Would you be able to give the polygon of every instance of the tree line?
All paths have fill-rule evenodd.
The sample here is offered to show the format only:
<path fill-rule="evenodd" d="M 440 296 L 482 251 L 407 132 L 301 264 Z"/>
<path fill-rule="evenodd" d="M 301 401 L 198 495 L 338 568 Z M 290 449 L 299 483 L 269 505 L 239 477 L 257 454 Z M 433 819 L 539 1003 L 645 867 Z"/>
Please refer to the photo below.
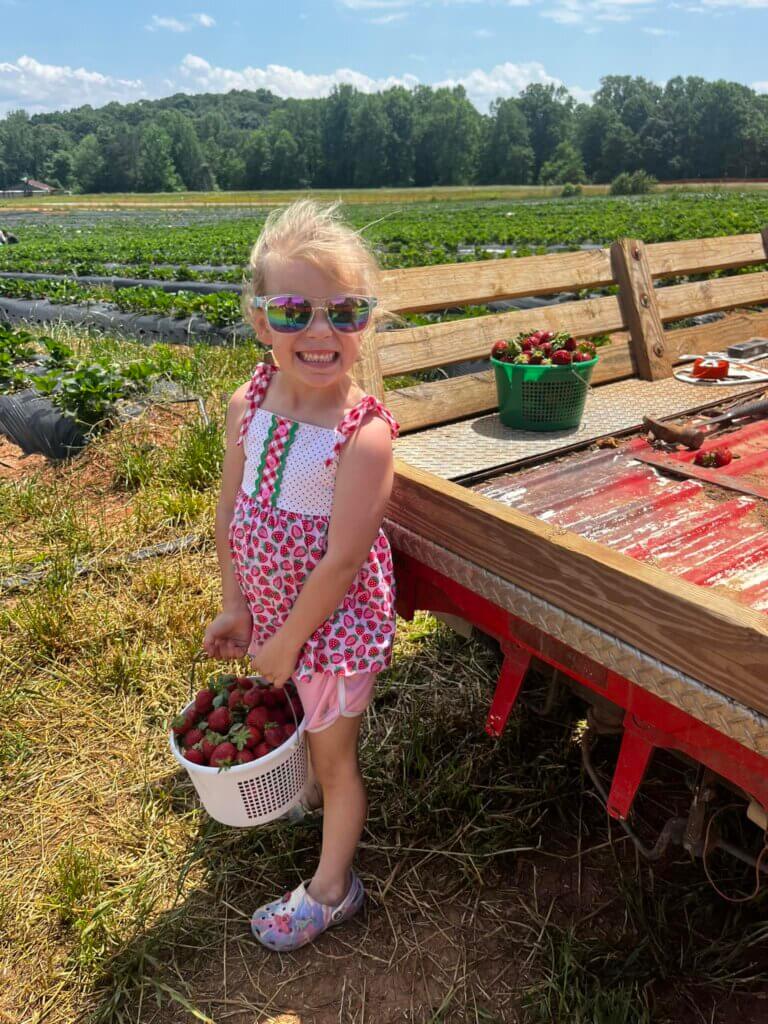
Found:
<path fill-rule="evenodd" d="M 531 84 L 517 98 L 497 99 L 485 115 L 472 105 L 463 88 L 397 87 L 369 95 L 342 84 L 325 99 L 282 99 L 265 90 L 193 95 L 179 94 L 163 99 L 28 116 L 24 110 L 13 111 L 0 121 L 0 185 L 7 188 L 27 176 L 67 189 L 84 192 L 151 192 L 202 190 L 395 187 L 470 184 L 503 184 L 608 182 L 622 172 L 643 170 L 659 179 L 768 177 L 768 97 L 737 83 L 676 76 L 661 87 L 641 77 L 606 76 L 590 104 L 578 103 L 563 86 Z"/>

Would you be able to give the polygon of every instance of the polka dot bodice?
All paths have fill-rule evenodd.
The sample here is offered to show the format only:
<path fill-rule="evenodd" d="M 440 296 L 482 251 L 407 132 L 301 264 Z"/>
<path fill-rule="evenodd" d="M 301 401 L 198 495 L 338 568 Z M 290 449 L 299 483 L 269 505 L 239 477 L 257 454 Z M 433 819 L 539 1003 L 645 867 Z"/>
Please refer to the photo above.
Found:
<path fill-rule="evenodd" d="M 396 437 L 398 427 L 388 410 L 372 396 L 366 396 L 332 429 L 295 421 L 260 408 L 276 368 L 262 364 L 257 367 L 247 393 L 248 406 L 237 441 L 244 446 L 245 461 L 242 480 L 229 529 L 229 543 L 236 575 L 253 617 L 252 654 L 279 629 L 287 617 L 307 577 L 325 554 L 337 465 L 344 444 L 368 414 L 383 417 Z M 316 673 L 329 671 L 343 675 L 379 671 L 388 665 L 394 633 L 394 583 L 391 551 L 385 535 L 380 531 L 366 559 L 336 612 L 309 639 L 302 650 L 294 677 L 305 681 Z"/>

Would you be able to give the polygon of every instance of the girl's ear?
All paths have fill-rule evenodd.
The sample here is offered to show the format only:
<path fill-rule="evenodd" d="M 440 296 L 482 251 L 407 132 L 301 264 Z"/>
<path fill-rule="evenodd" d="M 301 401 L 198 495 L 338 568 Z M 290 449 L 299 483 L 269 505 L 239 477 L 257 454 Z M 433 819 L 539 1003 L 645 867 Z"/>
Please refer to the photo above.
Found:
<path fill-rule="evenodd" d="M 271 348 L 272 344 L 271 334 L 269 330 L 267 318 L 263 310 L 258 308 L 251 308 L 249 312 L 251 325 L 258 340 L 267 348 Z"/>

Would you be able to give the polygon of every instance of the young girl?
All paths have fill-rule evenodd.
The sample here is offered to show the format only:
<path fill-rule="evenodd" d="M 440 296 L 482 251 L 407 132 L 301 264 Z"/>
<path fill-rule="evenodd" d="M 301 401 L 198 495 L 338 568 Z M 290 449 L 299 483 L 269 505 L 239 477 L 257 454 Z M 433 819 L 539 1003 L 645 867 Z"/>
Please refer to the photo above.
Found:
<path fill-rule="evenodd" d="M 280 687 L 292 678 L 303 703 L 312 764 L 323 795 L 323 834 L 320 861 L 310 882 L 255 911 L 251 927 L 257 940 L 272 950 L 294 950 L 358 912 L 364 900 L 363 885 L 351 867 L 368 808 L 356 749 L 361 717 L 370 702 L 378 673 L 389 664 L 395 625 L 392 556 L 381 525 L 393 478 L 392 443 L 398 427 L 383 404 L 357 387 L 349 376 L 373 321 L 378 270 L 375 259 L 358 235 L 339 221 L 334 210 L 303 200 L 269 216 L 249 259 L 252 281 L 245 297 L 256 336 L 272 350 L 273 365 L 258 364 L 251 380 L 236 391 L 228 407 L 222 484 L 216 519 L 216 539 L 222 578 L 222 611 L 206 630 L 204 648 L 212 658 L 238 658 L 248 649 L 256 673 Z"/>

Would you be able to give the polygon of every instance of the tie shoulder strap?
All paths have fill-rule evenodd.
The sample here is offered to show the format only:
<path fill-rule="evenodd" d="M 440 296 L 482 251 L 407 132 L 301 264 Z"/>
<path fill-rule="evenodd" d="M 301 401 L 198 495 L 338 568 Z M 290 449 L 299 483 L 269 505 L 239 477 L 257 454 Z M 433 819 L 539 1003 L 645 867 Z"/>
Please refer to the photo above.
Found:
<path fill-rule="evenodd" d="M 360 402 L 347 412 L 335 430 L 338 436 L 331 457 L 325 461 L 329 466 L 339 455 L 346 441 L 353 435 L 367 415 L 372 414 L 380 417 L 388 424 L 393 440 L 397 438 L 399 431 L 399 425 L 385 405 L 372 395 L 366 395 Z"/>
<path fill-rule="evenodd" d="M 247 407 L 242 420 L 237 442 L 238 447 L 242 445 L 255 411 L 261 404 L 267 391 L 276 367 L 265 363 L 260 363 L 256 367 L 249 384 L 246 394 Z"/>

